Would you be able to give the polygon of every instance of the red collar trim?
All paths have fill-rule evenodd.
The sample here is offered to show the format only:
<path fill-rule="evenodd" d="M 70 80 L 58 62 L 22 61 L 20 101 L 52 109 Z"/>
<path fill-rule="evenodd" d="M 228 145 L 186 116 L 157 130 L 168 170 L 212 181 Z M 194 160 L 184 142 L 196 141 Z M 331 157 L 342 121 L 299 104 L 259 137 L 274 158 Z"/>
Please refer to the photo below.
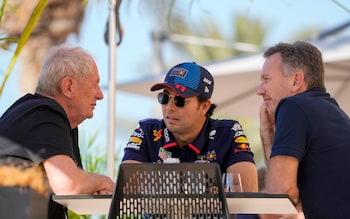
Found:
<path fill-rule="evenodd" d="M 172 143 L 167 144 L 162 147 L 163 149 L 167 149 L 177 146 L 177 143 L 176 142 L 172 142 Z M 192 144 L 188 144 L 188 147 L 192 150 L 197 154 L 200 154 L 200 150 L 197 148 Z"/>
<path fill-rule="evenodd" d="M 172 143 L 167 144 L 163 146 L 163 149 L 167 149 L 177 146 L 177 143 L 176 142 L 172 142 Z"/>
<path fill-rule="evenodd" d="M 200 154 L 200 150 L 199 150 L 192 144 L 188 144 L 188 145 L 196 154 Z"/>

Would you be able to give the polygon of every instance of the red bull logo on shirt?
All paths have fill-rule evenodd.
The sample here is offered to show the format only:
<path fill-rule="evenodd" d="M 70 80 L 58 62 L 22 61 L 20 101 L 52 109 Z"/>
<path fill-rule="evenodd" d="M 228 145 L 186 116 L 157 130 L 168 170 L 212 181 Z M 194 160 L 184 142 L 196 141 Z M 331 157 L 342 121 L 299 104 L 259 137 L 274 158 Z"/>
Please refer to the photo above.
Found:
<path fill-rule="evenodd" d="M 234 152 L 250 152 L 250 149 L 249 144 L 243 143 L 241 144 L 240 144 L 236 147 L 234 148 Z"/>

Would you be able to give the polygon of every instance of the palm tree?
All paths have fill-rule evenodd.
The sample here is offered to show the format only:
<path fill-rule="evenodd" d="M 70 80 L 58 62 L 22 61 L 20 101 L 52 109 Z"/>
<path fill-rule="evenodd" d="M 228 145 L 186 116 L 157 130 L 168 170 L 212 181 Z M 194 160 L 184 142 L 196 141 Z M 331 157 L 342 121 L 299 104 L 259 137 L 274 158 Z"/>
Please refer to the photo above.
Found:
<path fill-rule="evenodd" d="M 79 35 L 80 27 L 84 17 L 84 9 L 86 1 L 82 0 L 48 0 L 45 8 L 33 30 L 20 55 L 20 75 L 20 86 L 22 93 L 30 92 L 34 91 L 35 87 L 43 60 L 49 49 L 66 41 L 67 37 L 71 34 L 75 34 Z M 0 29 L 10 38 L 19 38 L 22 34 L 26 26 L 26 25 L 39 1 L 40 0 L 8 0 L 3 2 L 6 6 L 3 12 L 3 18 L 0 24 Z M 2 43 L 7 45 L 12 42 L 6 41 Z"/>

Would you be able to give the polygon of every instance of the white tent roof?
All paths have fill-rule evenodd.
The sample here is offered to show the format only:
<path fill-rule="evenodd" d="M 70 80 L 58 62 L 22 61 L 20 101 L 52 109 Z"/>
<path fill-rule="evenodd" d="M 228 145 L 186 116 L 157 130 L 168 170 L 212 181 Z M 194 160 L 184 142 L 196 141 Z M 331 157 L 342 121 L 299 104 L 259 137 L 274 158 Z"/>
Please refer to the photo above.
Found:
<path fill-rule="evenodd" d="M 261 53 L 246 56 L 236 57 L 230 59 L 204 65 L 214 76 L 214 92 L 212 98 L 212 102 L 218 105 L 216 112 L 221 114 L 234 116 L 242 118 L 258 119 L 258 113 L 259 107 L 262 101 L 261 97 L 256 95 L 256 90 L 259 83 L 260 70 L 264 60 Z M 350 116 L 350 99 L 346 96 L 350 94 L 350 37 L 346 38 L 338 39 L 327 38 L 326 40 L 313 43 L 321 50 L 326 68 L 325 81 L 327 89 Z M 155 97 L 157 92 L 152 92 L 149 90 L 152 84 L 163 81 L 166 74 L 162 74 L 157 76 L 152 76 L 135 81 L 127 82 L 129 83 L 118 84 L 117 89 L 121 91 L 129 92 L 137 94 Z"/>

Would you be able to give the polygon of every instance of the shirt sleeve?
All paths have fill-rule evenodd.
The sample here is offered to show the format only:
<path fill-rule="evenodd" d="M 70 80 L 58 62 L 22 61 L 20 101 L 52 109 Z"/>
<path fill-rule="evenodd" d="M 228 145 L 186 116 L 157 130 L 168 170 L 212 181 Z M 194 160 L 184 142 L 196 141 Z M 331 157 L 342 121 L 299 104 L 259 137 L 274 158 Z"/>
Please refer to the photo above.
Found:
<path fill-rule="evenodd" d="M 227 158 L 226 167 L 227 168 L 231 165 L 236 163 L 246 161 L 254 163 L 254 156 L 251 150 L 249 142 L 245 133 L 240 123 L 236 121 L 232 121 L 234 122 L 232 127 L 230 127 L 230 135 L 229 140 L 230 141 L 224 140 L 228 142 L 229 146 L 229 150 L 227 154 L 226 153 Z"/>
<path fill-rule="evenodd" d="M 127 144 L 124 149 L 124 155 L 122 160 L 136 160 L 142 162 L 149 162 L 148 156 L 147 145 L 147 139 L 145 138 L 145 134 L 143 130 L 140 121 L 137 127 L 131 135 L 129 140 Z"/>
<path fill-rule="evenodd" d="M 271 155 L 271 157 L 278 155 L 284 155 L 291 156 L 296 158 L 300 161 L 305 154 L 306 150 L 308 130 L 310 130 L 308 127 L 308 120 L 306 115 L 302 108 L 297 105 L 291 101 L 284 100 L 284 101 L 280 103 L 277 109 L 275 121 L 276 121 L 275 128 L 276 129 L 274 139 Z"/>

